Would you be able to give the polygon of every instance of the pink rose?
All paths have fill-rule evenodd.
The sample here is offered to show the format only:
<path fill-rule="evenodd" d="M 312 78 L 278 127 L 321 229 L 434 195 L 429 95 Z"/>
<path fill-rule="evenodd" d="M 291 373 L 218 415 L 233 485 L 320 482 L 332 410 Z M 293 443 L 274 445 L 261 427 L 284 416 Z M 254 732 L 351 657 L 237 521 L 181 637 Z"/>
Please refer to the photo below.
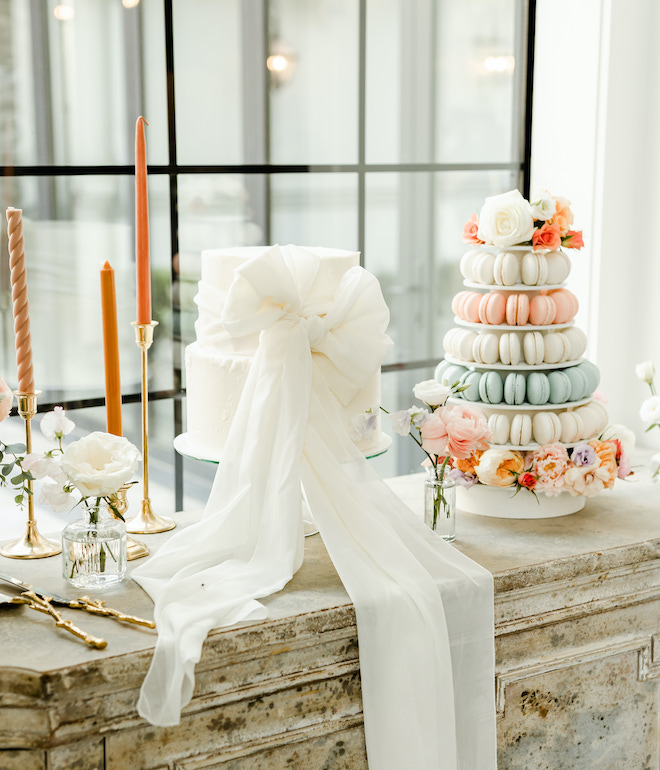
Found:
<path fill-rule="evenodd" d="M 562 243 L 560 230 L 558 225 L 545 222 L 542 226 L 535 231 L 532 238 L 533 247 L 535 250 L 540 249 L 544 249 L 555 250 L 559 249 Z"/>
<path fill-rule="evenodd" d="M 0 421 L 6 419 L 11 411 L 13 399 L 13 395 L 12 391 L 4 380 L 0 377 Z"/>
<path fill-rule="evenodd" d="M 481 244 L 485 242 L 478 237 L 478 229 L 479 225 L 478 216 L 475 212 L 465 224 L 463 228 L 462 238 L 463 242 L 475 244 Z"/>
<path fill-rule="evenodd" d="M 448 437 L 447 427 L 442 416 L 441 410 L 436 410 L 425 419 L 420 428 L 422 439 L 422 448 L 431 455 L 442 456 L 447 453 Z"/>
<path fill-rule="evenodd" d="M 560 443 L 546 445 L 535 451 L 531 456 L 532 464 L 531 473 L 537 477 L 536 489 L 552 496 L 558 495 L 564 487 L 564 475 L 570 464 L 569 458 L 566 448 Z"/>
<path fill-rule="evenodd" d="M 521 474 L 518 478 L 518 484 L 528 489 L 534 489 L 537 483 L 537 478 L 528 472 L 526 472 Z"/>
<path fill-rule="evenodd" d="M 450 455 L 458 459 L 468 459 L 475 451 L 488 449 L 490 441 L 492 437 L 488 427 L 485 415 L 477 409 L 466 405 L 458 405 L 446 408 L 445 413 L 446 428 L 448 433 L 448 442 L 447 447 Z"/>
<path fill-rule="evenodd" d="M 567 248 L 571 248 L 580 249 L 584 247 L 584 243 L 582 233 L 582 231 L 576 231 L 568 230 L 562 238 L 562 246 Z"/>

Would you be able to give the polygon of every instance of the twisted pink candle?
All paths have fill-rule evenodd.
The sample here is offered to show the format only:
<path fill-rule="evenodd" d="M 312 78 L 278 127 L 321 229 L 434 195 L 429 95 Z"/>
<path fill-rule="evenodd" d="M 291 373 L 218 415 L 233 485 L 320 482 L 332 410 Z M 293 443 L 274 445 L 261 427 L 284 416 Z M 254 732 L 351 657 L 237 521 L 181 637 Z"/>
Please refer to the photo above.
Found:
<path fill-rule="evenodd" d="M 12 208 L 8 208 L 6 212 L 8 227 L 10 264 L 16 353 L 18 384 L 18 391 L 24 393 L 34 393 L 34 384 L 28 300 L 23 231 L 22 226 L 22 210 Z"/>

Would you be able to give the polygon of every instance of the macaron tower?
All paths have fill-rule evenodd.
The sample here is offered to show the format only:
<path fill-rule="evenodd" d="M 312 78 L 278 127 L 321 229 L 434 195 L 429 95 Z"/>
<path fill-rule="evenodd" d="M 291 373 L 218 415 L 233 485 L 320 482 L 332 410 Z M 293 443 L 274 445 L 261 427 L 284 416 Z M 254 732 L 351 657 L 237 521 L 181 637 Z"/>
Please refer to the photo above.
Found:
<path fill-rule="evenodd" d="M 513 450 L 524 455 L 546 445 L 560 443 L 569 448 L 599 436 L 607 425 L 607 410 L 593 396 L 601 378 L 597 367 L 583 357 L 588 343 L 585 333 L 574 325 L 579 301 L 565 285 L 572 263 L 563 248 L 581 248 L 581 233 L 569 230 L 559 219 L 557 199 L 546 200 L 547 212 L 537 211 L 516 191 L 485 201 L 497 201 L 499 208 L 493 214 L 485 205 L 478 219 L 474 216 L 464 229 L 464 239 L 473 244 L 459 262 L 465 288 L 453 298 L 454 326 L 444 337 L 445 359 L 436 367 L 435 378 L 448 386 L 458 381 L 465 387 L 459 396 L 485 412 L 493 439 L 490 447 Z M 551 507 L 562 512 L 539 514 L 551 516 L 574 512 L 584 506 L 584 499 L 562 494 L 564 505 Z M 462 490 L 460 507 L 479 513 L 494 514 L 470 506 L 474 488 Z M 527 506 L 539 506 L 531 495 L 517 496 L 527 498 Z M 567 205 L 563 214 L 573 221 Z"/>

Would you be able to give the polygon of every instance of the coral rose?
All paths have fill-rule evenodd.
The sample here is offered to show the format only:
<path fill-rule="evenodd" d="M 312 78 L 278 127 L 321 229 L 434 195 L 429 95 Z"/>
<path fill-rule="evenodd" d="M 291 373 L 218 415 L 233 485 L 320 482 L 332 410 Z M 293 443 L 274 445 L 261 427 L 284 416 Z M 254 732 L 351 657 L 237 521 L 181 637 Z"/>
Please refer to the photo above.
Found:
<path fill-rule="evenodd" d="M 521 474 L 518 478 L 518 484 L 521 486 L 531 490 L 536 486 L 537 480 L 535 476 L 528 472 L 526 472 Z"/>
<path fill-rule="evenodd" d="M 465 224 L 463 228 L 462 237 L 463 243 L 482 244 L 483 242 L 478 235 L 478 231 L 479 225 L 478 216 L 475 212 Z"/>
<path fill-rule="evenodd" d="M 556 210 L 552 220 L 559 228 L 562 234 L 566 234 L 574 221 L 574 216 L 570 206 L 570 201 L 562 197 L 556 197 Z"/>
<path fill-rule="evenodd" d="M 562 246 L 569 248 L 580 249 L 584 247 L 584 243 L 582 233 L 582 231 L 573 231 L 569 230 L 562 238 Z"/>
<path fill-rule="evenodd" d="M 506 450 L 489 449 L 483 453 L 475 470 L 477 476 L 483 484 L 501 487 L 505 487 L 514 485 L 518 476 L 524 471 L 524 465 L 522 455 L 518 452 Z"/>
<path fill-rule="evenodd" d="M 535 250 L 541 249 L 558 250 L 562 244 L 560 229 L 556 224 L 552 224 L 545 222 L 541 227 L 534 232 L 532 239 L 532 243 Z"/>
<path fill-rule="evenodd" d="M 422 447 L 427 453 L 437 456 L 443 456 L 447 454 L 448 438 L 448 430 L 440 410 L 429 415 L 420 426 L 420 430 L 422 438 Z"/>
<path fill-rule="evenodd" d="M 593 440 L 589 442 L 600 459 L 601 463 L 601 468 L 607 469 L 609 474 L 609 479 L 605 484 L 605 488 L 612 488 L 618 475 L 618 470 L 616 458 L 617 452 L 617 447 L 614 441 L 605 441 L 601 442 Z"/>
<path fill-rule="evenodd" d="M 457 460 L 469 458 L 475 451 L 487 449 L 492 437 L 488 427 L 485 415 L 477 409 L 466 405 L 458 405 L 445 408 L 445 420 L 448 436 L 447 451 Z"/>

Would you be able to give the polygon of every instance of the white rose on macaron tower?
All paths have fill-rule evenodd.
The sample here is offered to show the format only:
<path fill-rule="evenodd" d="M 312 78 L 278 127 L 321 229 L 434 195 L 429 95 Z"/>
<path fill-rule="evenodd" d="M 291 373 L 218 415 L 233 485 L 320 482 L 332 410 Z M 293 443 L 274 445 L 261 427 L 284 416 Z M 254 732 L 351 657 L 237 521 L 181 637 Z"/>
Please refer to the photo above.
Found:
<path fill-rule="evenodd" d="M 531 240 L 535 229 L 531 207 L 518 190 L 513 190 L 503 194 L 486 198 L 485 202 L 479 215 L 479 222 L 478 237 L 486 243 L 501 247 L 517 245 Z"/>

